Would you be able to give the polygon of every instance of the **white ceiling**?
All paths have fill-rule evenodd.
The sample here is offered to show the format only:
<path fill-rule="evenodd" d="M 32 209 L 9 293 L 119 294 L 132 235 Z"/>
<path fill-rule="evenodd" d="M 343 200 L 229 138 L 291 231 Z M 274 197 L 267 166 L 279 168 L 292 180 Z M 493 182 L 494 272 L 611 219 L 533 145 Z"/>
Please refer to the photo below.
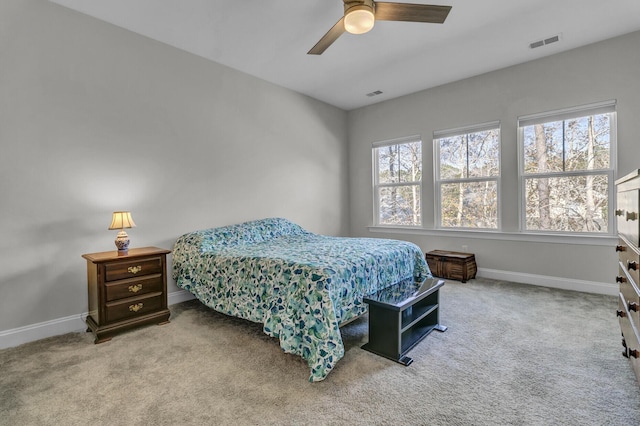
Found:
<path fill-rule="evenodd" d="M 349 110 L 556 53 L 627 33 L 640 30 L 640 0 L 460 0 L 407 0 L 403 2 L 451 5 L 452 9 L 444 24 L 378 21 L 371 32 L 358 36 L 345 33 L 321 56 L 307 55 L 308 50 L 343 16 L 343 0 L 50 0 L 83 13 L 304 94 L 344 109 Z M 536 49 L 529 49 L 529 43 L 561 33 L 561 41 Z M 368 98 L 366 93 L 381 90 L 383 95 Z"/>

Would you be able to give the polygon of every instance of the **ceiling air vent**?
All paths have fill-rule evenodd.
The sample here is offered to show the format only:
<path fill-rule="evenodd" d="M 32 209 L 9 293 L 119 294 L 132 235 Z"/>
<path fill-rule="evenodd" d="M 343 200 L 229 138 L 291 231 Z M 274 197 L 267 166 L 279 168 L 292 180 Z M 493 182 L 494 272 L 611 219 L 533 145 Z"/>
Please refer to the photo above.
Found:
<path fill-rule="evenodd" d="M 561 33 L 544 39 L 529 43 L 529 47 L 530 49 L 534 49 L 540 47 L 553 43 L 560 41 L 561 37 Z"/>
<path fill-rule="evenodd" d="M 382 91 L 378 90 L 367 94 L 366 95 L 366 96 L 371 97 L 379 95 L 383 93 Z"/>

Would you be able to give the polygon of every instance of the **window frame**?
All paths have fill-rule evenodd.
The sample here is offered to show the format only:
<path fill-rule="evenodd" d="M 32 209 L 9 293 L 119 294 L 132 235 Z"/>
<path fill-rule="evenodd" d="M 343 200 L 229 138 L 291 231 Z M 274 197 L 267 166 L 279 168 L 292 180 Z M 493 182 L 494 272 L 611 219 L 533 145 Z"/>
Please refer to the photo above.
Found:
<path fill-rule="evenodd" d="M 440 230 L 453 230 L 483 232 L 498 232 L 502 230 L 502 221 L 501 208 L 502 204 L 501 193 L 502 159 L 502 132 L 500 120 L 487 122 L 450 129 L 433 131 L 434 169 L 434 228 Z M 481 132 L 494 129 L 498 130 L 499 134 L 498 141 L 498 164 L 499 172 L 497 176 L 489 176 L 468 178 L 452 179 L 440 179 L 440 168 L 441 164 L 439 139 Z M 460 227 L 448 226 L 443 226 L 442 219 L 442 193 L 441 189 L 443 184 L 454 183 L 465 183 L 486 182 L 491 181 L 496 183 L 497 196 L 496 209 L 496 228 L 490 228 Z"/>
<path fill-rule="evenodd" d="M 616 235 L 616 226 L 614 213 L 615 207 L 615 178 L 617 174 L 617 123 L 616 100 L 600 102 L 521 116 L 517 118 L 518 182 L 519 232 L 525 234 L 543 234 L 565 236 L 611 237 Z M 526 222 L 526 182 L 527 178 L 550 178 L 580 176 L 588 176 L 590 175 L 607 175 L 608 185 L 607 232 L 581 232 L 526 229 Z M 546 173 L 525 174 L 524 128 L 530 125 L 562 121 L 596 115 L 610 113 L 609 156 L 609 169 L 604 169 L 554 172 Z"/>
<path fill-rule="evenodd" d="M 421 229 L 424 224 L 424 207 L 422 186 L 424 178 L 424 145 L 421 135 L 412 135 L 404 137 L 380 141 L 372 143 L 372 163 L 373 217 L 373 226 L 388 227 L 388 226 L 412 229 Z M 379 183 L 379 166 L 377 152 L 378 149 L 397 145 L 409 144 L 410 143 L 419 143 L 421 151 L 420 165 L 421 167 L 421 179 L 418 181 L 395 183 Z M 411 186 L 415 184 L 420 198 L 419 207 L 420 210 L 419 221 L 416 225 L 401 225 L 380 223 L 380 204 L 379 189 L 382 187 L 407 186 Z"/>

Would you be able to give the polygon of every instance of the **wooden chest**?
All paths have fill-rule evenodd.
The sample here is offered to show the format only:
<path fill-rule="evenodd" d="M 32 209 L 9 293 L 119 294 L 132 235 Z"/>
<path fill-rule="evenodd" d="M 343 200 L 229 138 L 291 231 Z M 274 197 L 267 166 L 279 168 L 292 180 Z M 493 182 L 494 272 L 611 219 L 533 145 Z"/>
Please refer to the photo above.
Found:
<path fill-rule="evenodd" d="M 468 280 L 475 278 L 477 271 L 477 267 L 474 254 L 468 253 L 439 250 L 436 250 L 426 253 L 426 259 L 433 276 L 449 279 L 458 280 L 464 283 Z"/>

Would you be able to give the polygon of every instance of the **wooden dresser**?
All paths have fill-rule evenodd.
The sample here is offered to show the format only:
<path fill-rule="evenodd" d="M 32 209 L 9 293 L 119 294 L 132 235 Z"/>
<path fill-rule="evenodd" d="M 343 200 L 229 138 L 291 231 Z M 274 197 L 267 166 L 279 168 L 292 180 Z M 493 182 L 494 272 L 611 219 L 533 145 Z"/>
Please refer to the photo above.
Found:
<path fill-rule="evenodd" d="M 95 334 L 95 343 L 101 343 L 109 340 L 118 332 L 142 325 L 154 323 L 159 324 L 168 323 L 170 314 L 167 305 L 167 275 L 166 255 L 171 251 L 154 247 L 129 249 L 128 255 L 121 256 L 115 251 L 86 254 L 81 256 L 87 260 L 88 290 L 88 301 L 89 313 L 86 320 L 88 330 Z"/>
<path fill-rule="evenodd" d="M 617 193 L 617 203 L 615 212 L 619 239 L 616 249 L 619 256 L 618 274 L 615 280 L 620 284 L 619 297 L 619 306 L 617 312 L 622 334 L 623 355 L 629 359 L 636 377 L 640 381 L 640 277 L 640 249 L 640 227 L 639 223 L 640 205 L 640 169 L 616 181 Z"/>

